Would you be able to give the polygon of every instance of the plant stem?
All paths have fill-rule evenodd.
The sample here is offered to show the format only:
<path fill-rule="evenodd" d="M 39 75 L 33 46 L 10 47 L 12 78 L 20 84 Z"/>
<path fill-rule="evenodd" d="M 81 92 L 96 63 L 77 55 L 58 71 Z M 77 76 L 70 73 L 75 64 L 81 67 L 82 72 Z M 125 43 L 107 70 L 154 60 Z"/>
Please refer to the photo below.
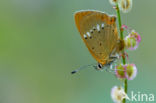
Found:
<path fill-rule="evenodd" d="M 123 30 L 121 28 L 122 22 L 121 24 L 121 19 L 120 12 L 118 4 L 116 4 L 116 8 L 118 20 L 120 32 L 120 39 L 123 40 L 124 39 L 123 34 Z M 128 86 L 127 79 L 125 79 L 124 82 L 124 90 L 127 95 L 127 90 Z M 122 55 L 122 58 L 123 64 L 126 64 L 125 54 L 124 53 L 124 49 L 122 52 L 123 57 Z M 126 103 L 126 99 L 125 100 L 124 98 L 123 103 Z"/>

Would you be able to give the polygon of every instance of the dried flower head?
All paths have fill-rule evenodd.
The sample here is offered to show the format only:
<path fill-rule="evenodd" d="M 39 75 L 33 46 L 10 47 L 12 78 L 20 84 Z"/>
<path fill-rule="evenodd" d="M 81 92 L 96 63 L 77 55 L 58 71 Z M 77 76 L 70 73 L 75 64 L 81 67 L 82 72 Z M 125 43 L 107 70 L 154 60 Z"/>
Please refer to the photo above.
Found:
<path fill-rule="evenodd" d="M 114 86 L 111 91 L 111 96 L 114 102 L 117 103 L 121 103 L 124 98 L 129 99 L 129 98 L 126 93 L 125 93 L 123 88 L 122 87 Z"/>
<path fill-rule="evenodd" d="M 130 80 L 132 80 L 136 77 L 137 73 L 137 69 L 135 64 L 127 64 L 126 67 L 126 74 L 125 74 L 127 79 Z"/>
<path fill-rule="evenodd" d="M 133 30 L 129 33 L 129 34 L 125 39 L 125 45 L 127 49 L 131 50 L 135 50 L 138 46 L 141 41 L 141 37 L 138 33 Z"/>
<path fill-rule="evenodd" d="M 117 4 L 119 0 L 109 0 L 109 1 L 112 5 L 116 5 Z"/>
<path fill-rule="evenodd" d="M 119 2 L 119 6 L 120 10 L 121 10 L 125 13 L 129 12 L 132 8 L 132 0 L 120 0 Z"/>

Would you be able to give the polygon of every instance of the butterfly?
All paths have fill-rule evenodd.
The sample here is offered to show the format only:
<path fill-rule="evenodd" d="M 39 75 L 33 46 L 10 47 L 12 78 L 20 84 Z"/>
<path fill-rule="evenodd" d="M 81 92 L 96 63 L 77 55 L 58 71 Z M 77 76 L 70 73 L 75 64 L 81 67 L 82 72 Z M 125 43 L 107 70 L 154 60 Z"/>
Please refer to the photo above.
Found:
<path fill-rule="evenodd" d="M 90 10 L 82 10 L 84 11 L 79 11 L 75 13 L 75 23 L 77 28 L 80 33 L 80 35 L 85 44 L 88 49 L 90 53 L 93 57 L 98 63 L 95 69 L 99 70 L 103 69 L 103 68 L 111 65 L 115 60 L 119 58 L 119 54 L 124 48 L 124 41 L 119 38 L 117 29 L 116 20 L 116 16 L 112 16 L 100 11 Z M 71 73 L 73 74 L 75 73 L 79 70 L 76 70 Z"/>

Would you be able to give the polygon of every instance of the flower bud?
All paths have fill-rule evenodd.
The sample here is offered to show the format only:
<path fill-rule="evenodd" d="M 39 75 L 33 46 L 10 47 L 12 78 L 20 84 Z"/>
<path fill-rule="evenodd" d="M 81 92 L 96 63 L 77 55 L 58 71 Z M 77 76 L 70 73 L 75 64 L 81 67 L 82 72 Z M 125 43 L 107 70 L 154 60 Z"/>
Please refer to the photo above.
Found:
<path fill-rule="evenodd" d="M 118 78 L 122 79 L 126 78 L 125 71 L 125 66 L 121 64 L 118 66 L 116 66 L 115 73 Z"/>
<path fill-rule="evenodd" d="M 124 64 L 126 65 L 121 64 L 117 66 L 116 65 L 115 71 L 115 75 L 120 79 L 125 79 L 132 80 L 136 77 L 137 73 L 137 69 L 135 65 L 136 64 Z"/>
<path fill-rule="evenodd" d="M 132 80 L 136 77 L 137 73 L 137 69 L 135 64 L 127 64 L 126 67 L 126 74 L 125 74 L 127 79 L 130 80 Z"/>
<path fill-rule="evenodd" d="M 141 41 L 141 37 L 138 33 L 133 30 L 128 34 L 130 35 L 126 36 L 125 41 L 125 45 L 127 49 L 132 50 L 136 50 L 137 47 L 138 49 L 138 46 Z"/>

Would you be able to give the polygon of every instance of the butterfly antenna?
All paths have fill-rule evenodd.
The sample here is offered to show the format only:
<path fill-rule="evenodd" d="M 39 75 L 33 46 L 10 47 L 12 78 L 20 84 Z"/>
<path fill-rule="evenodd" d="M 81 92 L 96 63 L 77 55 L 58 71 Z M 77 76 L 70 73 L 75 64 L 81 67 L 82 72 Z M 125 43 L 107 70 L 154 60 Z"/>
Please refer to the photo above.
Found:
<path fill-rule="evenodd" d="M 96 65 L 94 64 L 88 64 L 90 65 L 85 65 L 71 72 L 71 74 L 74 74 L 81 70 L 91 67 L 94 67 Z"/>

